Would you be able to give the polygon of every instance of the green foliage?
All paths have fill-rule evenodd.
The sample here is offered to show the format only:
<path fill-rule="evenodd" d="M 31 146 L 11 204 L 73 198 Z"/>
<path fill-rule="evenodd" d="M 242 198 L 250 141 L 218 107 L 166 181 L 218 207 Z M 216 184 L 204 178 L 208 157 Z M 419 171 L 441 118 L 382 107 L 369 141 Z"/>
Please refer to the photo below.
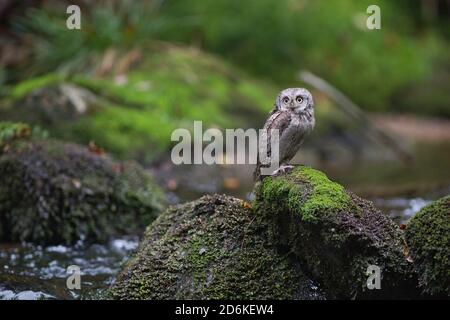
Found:
<path fill-rule="evenodd" d="M 250 72 L 276 81 L 284 86 L 290 86 L 298 81 L 296 77 L 299 70 L 310 70 L 329 81 L 366 109 L 378 111 L 413 111 L 418 113 L 448 116 L 448 68 L 448 43 L 444 37 L 447 24 L 421 17 L 419 1 L 414 6 L 405 1 L 373 0 L 345 0 L 332 2 L 324 0 L 257 0 L 239 1 L 217 0 L 167 1 L 129 1 L 101 0 L 83 7 L 82 29 L 73 31 L 65 27 L 65 1 L 51 1 L 41 9 L 30 9 L 24 19 L 16 22 L 16 31 L 33 36 L 33 58 L 29 65 L 33 75 L 55 70 L 66 72 L 91 70 L 96 58 L 109 48 L 132 49 L 157 40 L 198 44 L 207 50 L 217 53 Z M 382 30 L 368 31 L 365 25 L 367 16 L 366 9 L 372 3 L 381 7 Z M 210 91 L 223 89 L 213 83 Z"/>
<path fill-rule="evenodd" d="M 424 46 L 427 50 L 429 58 L 427 59 L 432 60 L 432 72 L 428 72 L 425 77 L 416 79 L 410 84 L 395 94 L 392 98 L 392 104 L 395 105 L 397 110 L 405 112 L 412 112 L 423 115 L 431 115 L 439 117 L 445 117 L 450 118 L 450 96 L 448 93 L 450 90 L 450 59 L 447 53 L 450 49 L 449 43 L 441 43 L 437 37 L 433 36 L 432 38 L 427 40 Z"/>
<path fill-rule="evenodd" d="M 114 47 L 128 48 L 146 43 L 164 30 L 171 27 L 174 23 L 171 17 L 162 16 L 158 14 L 158 1 L 119 1 L 101 0 L 93 2 L 82 8 L 82 28 L 78 30 L 69 30 L 66 26 L 66 9 L 68 4 L 63 1 L 50 1 L 42 8 L 31 8 L 27 11 L 26 16 L 15 21 L 15 30 L 23 34 L 31 35 L 34 39 L 33 44 L 34 48 L 32 59 L 31 70 L 34 74 L 58 70 L 65 72 L 78 70 L 82 67 L 87 67 L 94 57 L 109 48 Z"/>
<path fill-rule="evenodd" d="M 18 84 L 13 87 L 10 92 L 9 95 L 13 100 L 17 100 L 23 98 L 34 90 L 40 88 L 53 85 L 62 81 L 65 78 L 59 74 L 55 73 L 48 74 L 29 79 Z"/>
<path fill-rule="evenodd" d="M 292 83 L 299 69 L 307 69 L 323 77 L 335 85 L 365 107 L 376 110 L 389 108 L 392 95 L 405 86 L 421 79 L 430 71 L 431 65 L 422 42 L 428 35 L 416 40 L 413 35 L 414 29 L 413 19 L 401 15 L 404 8 L 389 1 L 355 1 L 347 0 L 336 2 L 320 0 L 316 1 L 284 0 L 277 1 L 265 0 L 236 1 L 220 0 L 201 0 L 186 2 L 168 2 L 163 14 L 176 14 L 197 17 L 198 27 L 186 28 L 170 35 L 169 38 L 184 41 L 200 37 L 206 48 L 223 55 L 250 71 L 269 77 L 286 84 Z M 365 26 L 366 9 L 371 3 L 380 5 L 382 12 L 382 29 L 377 31 L 368 31 Z"/>
<path fill-rule="evenodd" d="M 87 101 L 89 112 L 81 116 L 64 118 L 58 116 L 57 110 L 68 109 L 58 105 L 60 92 L 50 108 L 46 107 L 50 96 L 43 91 L 42 101 L 35 97 L 33 101 L 33 112 L 28 112 L 30 122 L 42 121 L 37 117 L 41 104 L 45 113 L 52 112 L 44 119 L 55 119 L 48 127 L 52 136 L 82 143 L 87 143 L 92 140 L 108 151 L 124 158 L 134 158 L 148 162 L 170 147 L 172 131 L 177 128 L 192 128 L 194 119 L 202 121 L 205 128 L 209 127 L 228 128 L 248 126 L 249 122 L 265 116 L 270 109 L 277 90 L 269 84 L 254 80 L 238 72 L 234 68 L 214 57 L 193 49 L 171 46 L 164 48 L 156 48 L 151 46 L 146 56 L 134 67 L 125 74 L 119 76 L 109 75 L 102 77 L 93 77 L 80 73 L 64 77 L 51 74 L 27 80 L 12 88 L 12 97 L 23 98 L 33 90 L 63 83 L 79 86 L 95 93 L 98 99 L 94 101 Z M 17 99 L 13 110 L 20 110 L 25 106 L 22 99 Z M 117 81 L 121 76 L 123 81 Z"/>

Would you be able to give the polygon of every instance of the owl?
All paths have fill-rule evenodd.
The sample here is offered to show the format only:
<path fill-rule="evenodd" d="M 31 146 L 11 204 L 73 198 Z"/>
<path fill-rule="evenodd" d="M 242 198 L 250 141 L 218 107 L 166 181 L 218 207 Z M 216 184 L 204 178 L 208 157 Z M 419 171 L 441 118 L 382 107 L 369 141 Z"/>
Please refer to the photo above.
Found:
<path fill-rule="evenodd" d="M 303 88 L 289 88 L 280 92 L 275 102 L 274 108 L 270 113 L 268 118 L 263 128 L 262 135 L 259 141 L 259 150 L 267 150 L 267 155 L 270 160 L 272 154 L 271 145 L 271 129 L 278 129 L 279 137 L 279 168 L 273 174 L 286 171 L 293 168 L 287 163 L 295 156 L 306 136 L 310 134 L 315 125 L 313 97 L 309 91 Z M 264 177 L 261 173 L 261 167 L 269 167 L 269 164 L 262 164 L 258 153 L 257 163 L 254 175 L 254 180 L 259 182 Z"/>

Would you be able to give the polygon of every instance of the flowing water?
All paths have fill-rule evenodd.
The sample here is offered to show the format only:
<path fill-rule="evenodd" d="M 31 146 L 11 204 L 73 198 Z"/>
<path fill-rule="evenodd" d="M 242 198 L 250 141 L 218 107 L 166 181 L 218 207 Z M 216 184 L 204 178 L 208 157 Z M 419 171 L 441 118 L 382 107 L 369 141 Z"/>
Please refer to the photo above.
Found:
<path fill-rule="evenodd" d="M 138 246 L 138 236 L 115 239 L 106 244 L 85 245 L 80 241 L 73 246 L 66 246 L 62 245 L 43 247 L 30 244 L 12 245 L 0 245 L 0 265 L 2 269 L 0 273 L 0 299 L 85 299 L 98 297 L 104 289 L 110 285 L 121 266 Z M 72 265 L 79 266 L 81 273 L 81 289 L 68 290 L 67 285 L 67 278 L 73 273 L 68 273 L 68 267 Z"/>

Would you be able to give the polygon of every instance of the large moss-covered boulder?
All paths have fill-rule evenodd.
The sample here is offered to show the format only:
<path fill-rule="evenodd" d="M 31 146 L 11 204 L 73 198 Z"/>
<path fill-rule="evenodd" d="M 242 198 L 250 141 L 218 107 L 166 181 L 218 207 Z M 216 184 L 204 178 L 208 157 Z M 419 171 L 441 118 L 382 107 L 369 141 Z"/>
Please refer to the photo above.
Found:
<path fill-rule="evenodd" d="M 80 239 L 99 242 L 107 240 L 110 236 L 137 232 L 154 219 L 162 208 L 163 200 L 162 194 L 154 183 L 152 177 L 134 162 L 116 163 L 94 146 L 89 149 L 75 144 L 67 144 L 57 141 L 33 137 L 31 129 L 25 125 L 2 123 L 0 127 L 0 136 L 4 137 L 0 154 L 0 241 L 14 242 L 29 241 L 43 244 L 58 243 L 72 243 Z"/>
<path fill-rule="evenodd" d="M 415 274 L 408 258 L 402 232 L 391 220 L 375 208 L 373 204 L 348 192 L 340 185 L 329 180 L 323 173 L 310 168 L 299 167 L 286 175 L 266 178 L 256 187 L 256 198 L 252 208 L 242 200 L 224 196 L 206 196 L 196 201 L 170 208 L 149 227 L 136 255 L 128 262 L 110 291 L 111 297 L 123 299 L 194 298 L 283 298 L 287 299 L 346 298 L 414 298 L 418 296 Z M 373 266 L 379 267 L 381 274 L 381 288 L 369 290 L 367 283 Z"/>
<path fill-rule="evenodd" d="M 99 145 L 118 157 L 137 159 L 144 162 L 153 160 L 159 155 L 167 151 L 171 144 L 171 134 L 175 128 L 192 129 L 194 120 L 201 120 L 205 127 L 227 128 L 249 126 L 257 119 L 263 120 L 272 104 L 277 91 L 274 87 L 243 74 L 222 60 L 195 49 L 171 45 L 155 44 L 145 48 L 128 51 L 111 49 L 95 60 L 89 71 L 73 73 L 68 75 L 48 74 L 19 83 L 10 90 L 7 104 L 2 108 L 0 101 L 0 117 L 14 121 L 23 121 L 44 127 L 56 138 L 85 144 L 93 140 Z"/>
<path fill-rule="evenodd" d="M 406 228 L 406 238 L 410 254 L 419 277 L 419 284 L 424 294 L 439 297 L 450 297 L 450 196 L 445 197 L 432 203 L 424 208 L 416 215 L 411 219 Z"/>
<path fill-rule="evenodd" d="M 256 207 L 259 214 L 268 216 L 271 220 L 270 225 L 270 243 L 277 248 L 281 248 L 297 257 L 298 261 L 321 286 L 330 298 L 371 298 L 375 297 L 392 298 L 414 296 L 415 281 L 411 266 L 404 254 L 404 243 L 401 230 L 385 215 L 375 208 L 371 202 L 362 199 L 347 191 L 340 185 L 329 180 L 322 172 L 306 167 L 298 167 L 289 174 L 284 176 L 265 178 L 256 191 Z M 381 270 L 381 289 L 369 290 L 367 286 L 368 272 L 373 272 L 377 266 Z"/>
<path fill-rule="evenodd" d="M 216 195 L 203 197 L 196 201 L 170 208 L 157 219 L 147 230 L 136 255 L 129 260 L 110 291 L 111 297 L 119 299 L 294 299 L 318 299 L 323 297 L 311 280 L 306 277 L 297 263 L 287 253 L 279 253 L 267 237 L 267 225 L 261 217 L 251 209 L 248 203 L 232 197 Z"/>

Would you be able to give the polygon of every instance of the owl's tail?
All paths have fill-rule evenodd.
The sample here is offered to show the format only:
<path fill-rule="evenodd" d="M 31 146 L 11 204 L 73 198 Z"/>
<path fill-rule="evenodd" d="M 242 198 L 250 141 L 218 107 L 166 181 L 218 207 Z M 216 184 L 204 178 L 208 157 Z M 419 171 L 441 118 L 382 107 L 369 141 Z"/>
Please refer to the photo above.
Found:
<path fill-rule="evenodd" d="M 255 183 L 256 182 L 262 181 L 262 180 L 265 176 L 266 175 L 261 175 L 261 168 L 265 167 L 259 162 L 258 162 L 255 169 L 253 173 L 253 178 Z"/>

